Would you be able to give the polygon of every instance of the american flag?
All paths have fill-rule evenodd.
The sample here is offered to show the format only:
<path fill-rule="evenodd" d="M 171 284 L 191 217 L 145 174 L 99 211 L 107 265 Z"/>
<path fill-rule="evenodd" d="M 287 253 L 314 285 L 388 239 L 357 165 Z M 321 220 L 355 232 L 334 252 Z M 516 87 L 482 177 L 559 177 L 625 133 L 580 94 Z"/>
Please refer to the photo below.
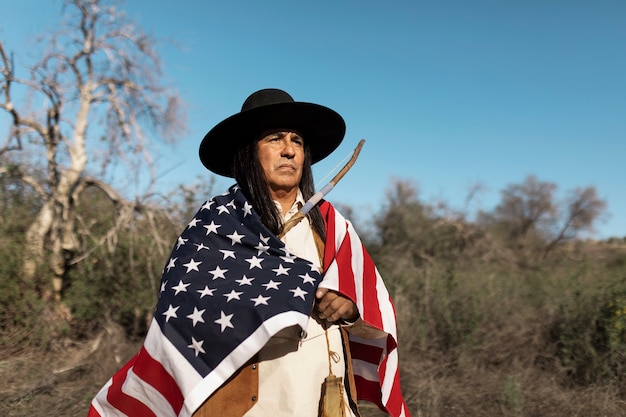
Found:
<path fill-rule="evenodd" d="M 410 416 L 399 387 L 395 315 L 390 297 L 374 265 L 351 225 L 327 202 L 322 203 L 321 208 L 327 223 L 327 238 L 324 257 L 325 278 L 313 264 L 296 256 L 264 226 L 238 186 L 234 185 L 225 193 L 206 202 L 178 238 L 163 272 L 160 292 L 152 321 L 141 350 L 109 380 L 92 401 L 88 416 L 189 416 L 238 369 L 257 353 L 278 330 L 295 325 L 305 328 L 315 300 L 314 293 L 318 285 L 341 292 L 356 303 L 364 321 L 388 333 L 387 339 L 372 340 L 350 337 L 358 398 L 371 401 L 394 416 Z"/>

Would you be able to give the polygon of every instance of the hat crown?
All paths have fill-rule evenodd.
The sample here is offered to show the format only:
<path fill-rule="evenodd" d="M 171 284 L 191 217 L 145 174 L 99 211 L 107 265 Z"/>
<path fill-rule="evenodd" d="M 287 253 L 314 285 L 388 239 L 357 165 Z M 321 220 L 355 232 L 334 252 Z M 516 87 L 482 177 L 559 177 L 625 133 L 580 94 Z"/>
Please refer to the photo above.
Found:
<path fill-rule="evenodd" d="M 250 95 L 243 104 L 241 111 L 246 111 L 254 108 L 283 103 L 294 103 L 294 99 L 286 92 L 282 90 L 270 88 L 271 89 L 262 89 Z"/>

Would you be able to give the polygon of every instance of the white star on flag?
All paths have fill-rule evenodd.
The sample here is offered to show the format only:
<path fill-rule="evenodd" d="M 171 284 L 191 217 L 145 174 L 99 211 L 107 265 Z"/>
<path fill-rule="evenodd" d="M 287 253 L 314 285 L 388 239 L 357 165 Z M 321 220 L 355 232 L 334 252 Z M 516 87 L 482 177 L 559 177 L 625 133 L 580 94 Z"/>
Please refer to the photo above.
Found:
<path fill-rule="evenodd" d="M 202 347 L 204 340 L 196 341 L 194 337 L 192 337 L 192 341 L 190 345 L 188 345 L 188 347 L 194 349 L 196 358 L 199 354 L 200 353 L 206 353 L 204 349 Z"/>
<path fill-rule="evenodd" d="M 256 247 L 254 248 L 258 250 L 257 255 L 266 254 L 270 253 L 268 251 L 270 247 L 260 242 Z"/>
<path fill-rule="evenodd" d="M 218 211 L 218 214 L 222 214 L 225 213 L 230 214 L 229 210 L 225 205 L 221 205 L 217 207 Z"/>
<path fill-rule="evenodd" d="M 255 298 L 252 298 L 249 300 L 253 301 L 255 306 L 262 305 L 260 304 L 267 305 L 268 305 L 267 301 L 272 297 L 265 297 L 261 295 L 259 295 Z"/>
<path fill-rule="evenodd" d="M 226 328 L 234 328 L 234 327 L 231 322 L 231 320 L 233 316 L 233 314 L 225 315 L 223 311 L 221 311 L 221 315 L 220 319 L 216 320 L 215 319 L 215 323 L 220 324 L 221 328 L 221 333 L 222 331 L 223 333 Z"/>
<path fill-rule="evenodd" d="M 223 255 L 223 260 L 230 258 L 236 259 L 235 252 L 231 250 L 220 250 L 220 251 Z"/>
<path fill-rule="evenodd" d="M 201 243 L 199 244 L 195 244 L 197 247 L 197 251 L 203 250 L 204 249 L 209 250 L 209 247 L 204 245 L 205 244 Z"/>
<path fill-rule="evenodd" d="M 199 272 L 198 267 L 202 262 L 203 261 L 197 262 L 192 258 L 188 263 L 183 264 L 187 269 L 186 273 L 188 273 L 192 270 Z"/>
<path fill-rule="evenodd" d="M 188 239 L 183 239 L 183 238 L 179 236 L 177 240 L 177 244 L 176 248 L 177 250 L 186 243 Z"/>
<path fill-rule="evenodd" d="M 262 269 L 261 262 L 264 260 L 261 258 L 256 257 L 258 256 L 254 256 L 251 258 L 245 260 L 250 264 L 250 265 L 249 269 L 253 269 L 255 267 L 259 267 L 257 268 Z"/>
<path fill-rule="evenodd" d="M 299 275 L 300 279 L 301 277 L 303 281 L 303 284 L 310 283 L 311 285 L 315 285 L 315 279 L 311 277 L 308 273 L 307 273 L 303 275 Z"/>
<path fill-rule="evenodd" d="M 231 290 L 231 292 L 227 294 L 224 294 L 225 297 L 227 297 L 227 302 L 228 302 L 234 299 L 239 300 L 240 300 L 240 295 L 244 293 L 242 292 L 238 292 L 234 290 Z"/>
<path fill-rule="evenodd" d="M 277 273 L 276 274 L 277 276 L 284 275 L 289 275 L 288 272 L 290 269 L 291 268 L 286 268 L 281 264 L 280 263 L 279 268 L 273 269 L 271 270 Z"/>
<path fill-rule="evenodd" d="M 216 269 L 209 271 L 213 276 L 213 280 L 217 279 L 218 278 L 226 279 L 224 274 L 229 270 L 226 269 L 222 270 L 219 266 L 220 265 L 216 266 Z"/>
<path fill-rule="evenodd" d="M 303 299 L 304 301 L 305 297 L 305 296 L 308 292 L 307 291 L 303 291 L 300 287 L 298 287 L 295 289 L 289 290 L 294 293 L 294 298 L 297 297 L 299 297 Z"/>
<path fill-rule="evenodd" d="M 176 295 L 181 292 L 187 292 L 186 289 L 190 284 L 191 283 L 185 284 L 181 279 L 177 285 L 177 286 L 171 288 L 174 289 L 176 291 L 175 294 Z"/>
<path fill-rule="evenodd" d="M 195 325 L 199 322 L 203 323 L 205 322 L 203 318 L 202 319 L 202 314 L 206 311 L 205 309 L 199 310 L 194 306 L 194 312 L 186 317 L 192 320 L 192 326 L 195 327 Z"/>
<path fill-rule="evenodd" d="M 249 278 L 245 276 L 247 275 L 242 275 L 244 276 L 240 279 L 238 280 L 234 280 L 239 284 L 239 286 L 247 285 L 250 286 L 252 285 L 252 281 L 256 278 Z"/>
<path fill-rule="evenodd" d="M 209 289 L 207 285 L 203 288 L 205 289 L 199 290 L 196 291 L 200 294 L 200 298 L 201 300 L 205 295 L 212 296 L 215 289 Z"/>
<path fill-rule="evenodd" d="M 235 230 L 233 234 L 226 235 L 231 239 L 231 241 L 232 243 L 230 244 L 234 246 L 236 243 L 241 244 L 241 239 L 246 236 L 244 235 L 239 235 L 237 231 Z"/>
<path fill-rule="evenodd" d="M 251 215 L 252 213 L 251 208 L 252 210 L 252 205 L 250 205 L 247 201 L 244 203 L 243 210 L 243 214 L 245 218 L 247 215 Z"/>
<path fill-rule="evenodd" d="M 211 233 L 218 233 L 217 230 L 222 225 L 216 225 L 213 220 L 209 225 L 204 225 L 204 228 L 207 230 L 206 235 L 208 235 Z"/>
<path fill-rule="evenodd" d="M 170 258 L 167 266 L 166 267 L 168 273 L 172 267 L 173 268 L 175 267 L 175 263 L 178 258 Z"/>
<path fill-rule="evenodd" d="M 276 282 L 272 280 L 271 280 L 267 283 L 262 285 L 266 287 L 266 290 L 273 289 L 274 289 L 278 290 L 281 283 L 282 282 Z"/>
<path fill-rule="evenodd" d="M 167 318 L 165 319 L 166 323 L 170 318 L 177 318 L 177 314 L 176 313 L 179 308 L 179 306 L 178 306 L 174 308 L 170 303 L 168 310 L 163 313 L 163 315 Z"/>

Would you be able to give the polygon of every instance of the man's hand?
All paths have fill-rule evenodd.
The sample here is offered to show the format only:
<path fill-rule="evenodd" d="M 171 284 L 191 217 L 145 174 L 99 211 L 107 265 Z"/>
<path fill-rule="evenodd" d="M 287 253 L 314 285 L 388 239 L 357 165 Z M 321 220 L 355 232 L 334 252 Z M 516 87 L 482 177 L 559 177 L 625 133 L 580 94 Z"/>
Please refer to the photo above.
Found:
<path fill-rule="evenodd" d="M 356 305 L 349 299 L 341 295 L 334 291 L 329 290 L 325 288 L 318 288 L 316 292 L 317 305 L 317 309 L 319 313 L 319 317 L 333 322 L 343 320 L 348 322 L 352 322 L 358 319 L 359 315 Z"/>

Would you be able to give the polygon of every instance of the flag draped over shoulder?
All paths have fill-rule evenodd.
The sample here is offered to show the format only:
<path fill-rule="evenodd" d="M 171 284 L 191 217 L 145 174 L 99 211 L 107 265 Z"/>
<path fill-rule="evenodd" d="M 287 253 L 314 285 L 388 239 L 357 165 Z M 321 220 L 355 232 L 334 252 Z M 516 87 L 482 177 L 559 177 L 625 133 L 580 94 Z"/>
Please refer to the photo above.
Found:
<path fill-rule="evenodd" d="M 328 203 L 324 201 L 320 207 L 326 226 L 326 238 L 323 265 L 325 273 L 321 286 L 341 293 L 351 299 L 357 306 L 362 320 L 371 326 L 387 333 L 387 337 L 380 339 L 366 339 L 349 334 L 349 341 L 358 399 L 372 402 L 395 417 L 410 415 L 401 391 L 397 347 L 397 331 L 395 311 L 391 298 L 373 261 L 365 249 L 351 223 L 347 220 Z"/>
<path fill-rule="evenodd" d="M 315 289 L 322 280 L 321 273 L 313 264 L 292 254 L 279 239 L 264 226 L 238 187 L 234 185 L 225 194 L 215 197 L 204 204 L 177 240 L 162 275 L 160 292 L 153 318 L 143 345 L 139 352 L 109 380 L 92 401 L 88 417 L 123 416 L 190 416 L 206 399 L 255 354 L 281 329 L 295 325 L 305 328 L 313 307 Z M 394 312 L 389 296 L 374 266 L 350 225 L 327 203 L 323 204 L 329 231 L 323 264 L 328 271 L 324 279 L 324 286 L 338 290 L 354 300 L 366 322 L 390 334 L 386 341 L 350 338 L 359 397 L 374 402 L 394 416 L 409 415 L 399 390 Z"/>

